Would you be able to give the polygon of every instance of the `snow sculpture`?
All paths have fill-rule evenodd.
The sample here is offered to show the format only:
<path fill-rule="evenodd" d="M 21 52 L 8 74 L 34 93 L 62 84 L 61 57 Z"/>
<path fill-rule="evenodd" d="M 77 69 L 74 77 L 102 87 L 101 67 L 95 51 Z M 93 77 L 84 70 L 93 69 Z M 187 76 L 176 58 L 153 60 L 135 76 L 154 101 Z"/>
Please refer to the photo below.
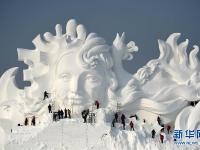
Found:
<path fill-rule="evenodd" d="M 45 90 L 50 91 L 56 103 L 55 105 L 59 108 L 66 107 L 71 107 L 74 113 L 78 113 L 86 107 L 89 107 L 94 101 L 98 99 L 104 108 L 108 102 L 108 96 L 107 91 L 113 91 L 116 87 L 117 81 L 114 73 L 112 69 L 113 65 L 113 60 L 111 54 L 111 47 L 106 44 L 103 38 L 94 33 L 86 34 L 86 28 L 82 25 L 78 25 L 74 19 L 68 21 L 66 28 L 66 33 L 62 35 L 62 29 L 61 25 L 56 25 L 56 35 L 54 36 L 48 32 L 44 34 L 44 40 L 41 39 L 40 35 L 36 37 L 33 41 L 36 48 L 35 50 L 18 49 L 18 54 L 19 60 L 22 60 L 30 67 L 26 70 L 24 70 L 24 80 L 31 81 L 31 86 L 25 88 L 25 96 L 31 107 L 36 104 L 41 105 L 42 93 Z M 127 59 L 131 58 L 130 52 L 134 50 L 134 41 L 125 46 L 122 40 L 124 40 L 124 35 L 120 38 L 118 34 L 115 42 L 120 48 L 120 57 Z M 34 111 L 32 107 L 30 111 Z M 127 51 L 121 48 L 126 48 Z M 37 107 L 42 108 L 42 105 Z"/>
<path fill-rule="evenodd" d="M 177 33 L 170 35 L 166 42 L 161 40 L 158 41 L 160 52 L 159 58 L 150 61 L 143 67 L 138 70 L 136 74 L 132 75 L 123 69 L 122 60 L 131 60 L 133 57 L 133 52 L 137 52 L 138 48 L 133 41 L 125 44 L 125 34 L 117 35 L 111 46 L 107 45 L 104 39 L 93 33 L 87 35 L 85 27 L 79 23 L 79 26 L 73 18 L 67 22 L 66 29 L 66 33 L 62 33 L 62 27 L 58 24 L 55 28 L 56 32 L 55 36 L 48 32 L 42 38 L 39 34 L 33 41 L 35 48 L 34 50 L 18 49 L 18 59 L 28 65 L 28 69 L 23 71 L 24 81 L 31 81 L 31 86 L 19 90 L 14 82 L 17 68 L 12 68 L 3 74 L 0 80 L 0 117 L 3 117 L 3 112 L 8 110 L 5 105 L 11 107 L 12 110 L 13 103 L 9 103 L 10 100 L 14 101 L 17 109 L 19 109 L 21 114 L 32 112 L 42 116 L 45 112 L 47 103 L 43 101 L 43 92 L 47 91 L 51 93 L 51 100 L 55 102 L 56 109 L 68 107 L 76 114 L 79 114 L 82 110 L 91 106 L 95 100 L 99 100 L 102 108 L 116 109 L 117 104 L 121 103 L 121 110 L 128 114 L 132 114 L 137 112 L 142 114 L 141 116 L 152 121 L 160 114 L 165 123 L 173 122 L 180 111 L 182 111 L 178 118 L 186 111 L 182 110 L 188 105 L 190 101 L 198 100 L 199 96 L 199 83 L 200 79 L 199 72 L 199 62 L 197 57 L 198 47 L 194 45 L 194 50 L 190 51 L 189 58 L 186 52 L 188 40 L 177 45 L 177 42 L 181 34 Z M 195 108 L 195 112 L 199 111 L 199 107 Z"/>
<path fill-rule="evenodd" d="M 166 41 L 158 40 L 160 51 L 160 55 L 158 59 L 153 60 L 149 61 L 146 65 L 137 71 L 137 72 L 129 82 L 130 87 L 127 87 L 127 90 L 124 91 L 126 97 L 123 103 L 125 109 L 130 110 L 130 108 L 134 108 L 136 110 L 141 109 L 150 111 L 157 115 L 162 115 L 164 123 L 168 123 L 174 121 L 177 115 L 184 107 L 188 105 L 190 101 L 194 101 L 199 99 L 199 62 L 197 56 L 198 51 L 198 47 L 194 45 L 194 49 L 190 53 L 188 58 L 186 51 L 188 44 L 188 40 L 177 45 L 177 41 L 180 36 L 179 32 L 174 34 L 170 35 Z M 129 107 L 129 109 L 126 108 Z"/>

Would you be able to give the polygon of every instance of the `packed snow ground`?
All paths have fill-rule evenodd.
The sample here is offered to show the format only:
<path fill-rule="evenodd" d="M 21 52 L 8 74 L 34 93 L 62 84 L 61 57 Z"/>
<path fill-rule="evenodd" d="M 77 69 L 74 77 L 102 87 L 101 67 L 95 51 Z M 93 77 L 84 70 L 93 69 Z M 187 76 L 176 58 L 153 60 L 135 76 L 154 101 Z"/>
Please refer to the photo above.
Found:
<path fill-rule="evenodd" d="M 155 139 L 151 139 L 151 133 L 146 129 L 151 129 L 151 125 L 147 123 L 133 119 L 135 127 L 135 131 L 130 131 L 128 123 L 126 125 L 126 130 L 122 130 L 122 126 L 121 123 L 116 123 L 116 127 L 112 127 L 110 123 L 106 123 L 97 119 L 97 123 L 89 124 L 91 123 L 83 123 L 83 118 L 74 118 L 70 119 L 63 119 L 57 122 L 52 122 L 45 124 L 39 124 L 35 126 L 15 126 L 12 130 L 8 136 L 7 144 L 5 146 L 5 150 L 103 150 L 153 150 L 151 149 L 158 150 L 164 149 L 167 150 L 175 150 L 179 149 L 183 150 L 190 149 L 198 150 L 198 147 L 182 145 L 179 146 L 174 143 L 172 136 L 172 134 L 166 134 L 165 139 L 163 145 L 159 139 L 159 134 L 157 134 Z M 104 116 L 100 116 L 101 119 Z M 49 119 L 51 116 L 49 114 Z M 154 125 L 155 129 L 157 127 Z"/>

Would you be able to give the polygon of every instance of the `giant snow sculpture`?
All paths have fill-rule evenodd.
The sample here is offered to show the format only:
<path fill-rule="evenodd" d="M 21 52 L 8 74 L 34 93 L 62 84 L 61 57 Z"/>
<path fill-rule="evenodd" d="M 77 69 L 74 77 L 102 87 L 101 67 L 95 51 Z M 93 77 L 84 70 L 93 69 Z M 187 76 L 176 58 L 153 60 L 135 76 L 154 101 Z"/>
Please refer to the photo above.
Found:
<path fill-rule="evenodd" d="M 181 121 L 189 115 L 187 108 L 191 113 L 191 120 L 196 119 L 196 124 L 192 128 L 197 128 L 199 121 L 199 117 L 196 117 L 193 112 L 198 113 L 200 112 L 199 106 L 193 107 L 189 107 L 189 101 L 199 100 L 200 77 L 199 73 L 200 69 L 197 56 L 198 50 L 197 46 L 190 52 L 189 57 L 186 51 L 188 44 L 188 40 L 179 44 L 176 43 L 181 34 L 175 32 L 165 41 L 159 40 L 160 57 L 150 61 L 133 75 L 124 70 L 122 63 L 123 60 L 131 60 L 133 57 L 133 53 L 138 51 L 138 48 L 133 41 L 125 44 L 125 34 L 117 35 L 112 45 L 107 45 L 104 39 L 93 33 L 87 34 L 85 27 L 79 23 L 79 25 L 72 19 L 67 22 L 66 29 L 66 33 L 63 33 L 61 25 L 55 25 L 56 35 L 46 32 L 42 38 L 39 34 L 32 42 L 35 46 L 35 50 L 18 49 L 18 59 L 28 65 L 28 69 L 23 71 L 24 81 L 31 81 L 31 86 L 22 89 L 18 89 L 15 83 L 15 76 L 18 68 L 11 68 L 3 74 L 0 80 L 0 117 L 10 119 L 17 121 L 23 120 L 25 114 L 29 113 L 33 113 L 42 118 L 46 111 L 47 103 L 43 101 L 43 92 L 47 91 L 51 93 L 51 101 L 56 109 L 68 107 L 72 110 L 74 114 L 79 114 L 83 109 L 88 108 L 93 104 L 95 100 L 100 100 L 101 107 L 115 110 L 118 103 L 122 111 L 128 114 L 138 113 L 148 120 L 153 121 L 159 114 L 165 123 L 174 122 L 177 116 L 176 124 L 178 128 L 186 128 L 181 126 Z"/>

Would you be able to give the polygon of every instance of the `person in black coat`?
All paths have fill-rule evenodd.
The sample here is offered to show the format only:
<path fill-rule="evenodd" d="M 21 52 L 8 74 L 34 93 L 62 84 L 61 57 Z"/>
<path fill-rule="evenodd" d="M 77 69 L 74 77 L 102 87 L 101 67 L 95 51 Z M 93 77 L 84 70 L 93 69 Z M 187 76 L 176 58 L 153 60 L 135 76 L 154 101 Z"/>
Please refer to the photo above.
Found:
<path fill-rule="evenodd" d="M 34 115 L 31 122 L 31 125 L 35 126 L 36 122 L 36 119 Z"/>
<path fill-rule="evenodd" d="M 159 115 L 157 118 L 157 121 L 160 126 L 161 124 L 161 119 Z"/>
<path fill-rule="evenodd" d="M 61 119 L 61 113 L 59 109 L 58 112 L 58 119 Z"/>
<path fill-rule="evenodd" d="M 25 118 L 25 120 L 24 125 L 27 126 L 28 124 L 28 118 Z"/>
<path fill-rule="evenodd" d="M 67 115 L 67 109 L 65 107 L 64 111 L 65 115 L 64 118 L 65 118 L 69 117 Z"/>
<path fill-rule="evenodd" d="M 61 108 L 60 113 L 61 119 L 65 118 L 64 117 L 64 113 L 62 109 Z"/>
<path fill-rule="evenodd" d="M 114 116 L 115 116 L 115 122 L 118 122 L 118 113 L 116 112 Z"/>
<path fill-rule="evenodd" d="M 49 113 L 52 113 L 52 107 L 50 103 L 48 106 Z"/>
<path fill-rule="evenodd" d="M 156 131 L 154 129 L 150 132 L 152 133 L 152 138 L 155 138 Z"/>
<path fill-rule="evenodd" d="M 125 130 L 125 118 L 126 118 L 124 114 L 122 114 L 121 117 L 121 121 L 123 125 L 123 129 Z"/>
<path fill-rule="evenodd" d="M 71 110 L 69 109 L 67 110 L 68 114 L 68 116 L 71 120 Z"/>
<path fill-rule="evenodd" d="M 112 127 L 115 127 L 115 124 L 116 120 L 114 118 L 112 121 Z"/>
<path fill-rule="evenodd" d="M 57 121 L 57 113 L 55 112 L 53 112 L 53 121 Z"/>
<path fill-rule="evenodd" d="M 83 110 L 82 113 L 82 118 L 84 119 L 84 123 L 87 123 L 87 117 L 89 113 L 89 109 L 85 110 Z"/>
<path fill-rule="evenodd" d="M 44 96 L 43 100 L 46 100 L 44 99 L 49 98 L 49 93 L 46 91 L 44 91 Z"/>

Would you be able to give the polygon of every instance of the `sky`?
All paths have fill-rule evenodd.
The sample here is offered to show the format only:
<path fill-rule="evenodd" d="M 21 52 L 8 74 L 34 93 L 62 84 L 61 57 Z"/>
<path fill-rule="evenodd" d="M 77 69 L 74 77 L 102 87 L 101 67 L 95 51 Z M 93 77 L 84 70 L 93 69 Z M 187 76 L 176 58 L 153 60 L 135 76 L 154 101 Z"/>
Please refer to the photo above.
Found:
<path fill-rule="evenodd" d="M 8 69 L 14 67 L 20 67 L 16 80 L 20 88 L 29 84 L 28 82 L 23 82 L 22 72 L 27 66 L 17 60 L 17 48 L 35 49 L 31 41 L 39 34 L 43 34 L 48 31 L 53 33 L 55 32 L 54 28 L 57 23 L 61 24 L 65 29 L 66 20 L 73 18 L 77 20 L 77 22 L 85 25 L 88 32 L 95 32 L 102 37 L 104 37 L 108 44 L 111 45 L 115 37 L 117 32 L 121 33 L 126 32 L 126 42 L 133 40 L 139 48 L 139 52 L 136 53 L 133 60 L 128 62 L 124 62 L 124 66 L 127 71 L 131 73 L 136 73 L 138 69 L 146 64 L 149 60 L 157 58 L 159 55 L 159 51 L 157 41 L 159 39 L 165 40 L 172 33 L 177 32 L 182 33 L 179 43 L 187 38 L 190 40 L 188 51 L 191 50 L 193 45 L 200 45 L 200 0 L 72 0 L 4 0 L 0 0 L 0 76 Z"/>

